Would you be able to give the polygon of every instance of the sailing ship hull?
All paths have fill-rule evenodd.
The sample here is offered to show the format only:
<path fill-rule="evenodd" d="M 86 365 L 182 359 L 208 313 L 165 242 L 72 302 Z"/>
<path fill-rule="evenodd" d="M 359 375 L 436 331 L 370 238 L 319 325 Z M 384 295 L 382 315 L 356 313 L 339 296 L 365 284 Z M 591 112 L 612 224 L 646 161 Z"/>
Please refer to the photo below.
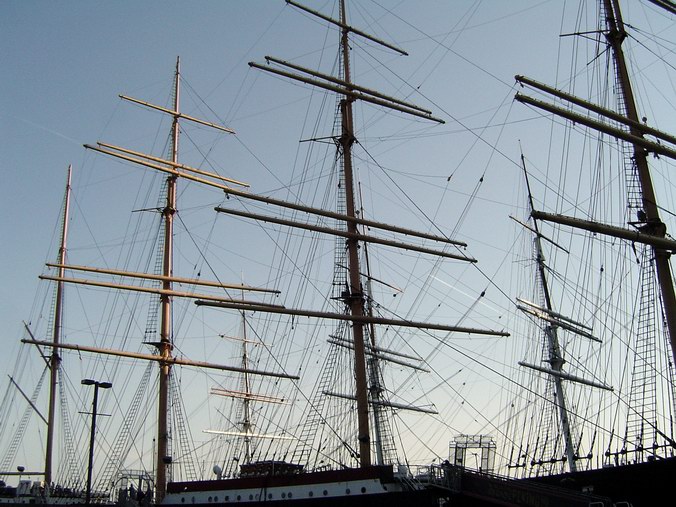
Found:
<path fill-rule="evenodd" d="M 55 498 L 49 498 L 29 496 L 25 496 L 21 497 L 8 497 L 0 498 L 0 506 L 9 507 L 23 505 L 44 505 L 67 506 L 81 506 L 85 505 L 84 499 L 61 498 L 63 499 Z"/>
<path fill-rule="evenodd" d="M 43 505 L 66 506 L 82 506 L 86 504 L 85 496 L 85 491 L 57 487 L 50 495 L 47 491 L 42 481 L 34 481 L 24 479 L 20 481 L 18 487 L 0 486 L 0 506 L 5 507 L 9 507 L 23 505 Z M 100 505 L 104 503 L 109 503 L 107 497 L 103 498 L 94 495 L 90 503 L 94 505 Z"/>
<path fill-rule="evenodd" d="M 4 499 L 0 499 L 0 505 L 4 507 L 9 507 L 29 505 L 59 506 L 82 506 L 86 505 L 84 499 L 80 500 L 64 499 L 54 499 L 50 498 L 48 499 L 29 497 L 24 498 Z"/>
<path fill-rule="evenodd" d="M 554 485 L 576 490 L 589 492 L 611 498 L 614 503 L 627 502 L 634 507 L 650 506 L 663 504 L 665 491 L 664 485 L 671 484 L 676 476 L 676 456 L 658 460 L 631 464 L 627 464 L 599 469 L 541 477 L 527 480 L 550 485 Z"/>
<path fill-rule="evenodd" d="M 427 468 L 429 473 L 418 476 L 404 478 L 396 476 L 390 466 L 377 466 L 361 469 L 351 469 L 290 475 L 272 475 L 223 480 L 171 483 L 162 506 L 181 507 L 188 505 L 209 507 L 215 504 L 244 504 L 248 506 L 355 506 L 379 507 L 416 506 L 489 507 L 511 505 L 546 505 L 550 507 L 587 507 L 592 504 L 601 507 L 609 507 L 613 504 L 608 498 L 589 492 L 573 491 L 556 484 L 547 485 L 498 477 L 444 464 Z"/>
<path fill-rule="evenodd" d="M 284 475 L 259 476 L 220 480 L 173 483 L 168 484 L 167 494 L 161 505 L 168 507 L 179 507 L 187 505 L 195 505 L 206 506 L 215 504 L 240 503 L 250 506 L 267 505 L 337 506 L 348 504 L 352 506 L 386 506 L 391 507 L 397 505 L 438 506 L 438 497 L 431 490 L 407 484 L 395 478 L 391 467 L 379 467 L 359 469 L 351 469 Z"/>
<path fill-rule="evenodd" d="M 356 495 L 346 495 L 330 497 L 310 498 L 299 498 L 271 500 L 249 500 L 247 495 L 240 501 L 230 499 L 230 503 L 244 504 L 251 507 L 265 506 L 267 507 L 300 505 L 304 507 L 336 507 L 348 505 L 356 507 L 388 507 L 417 505 L 422 506 L 439 506 L 438 500 L 429 493 L 424 491 L 413 491 L 409 492 L 393 492 L 384 494 Z M 182 504 L 168 504 L 164 503 L 161 505 L 184 505 Z M 195 502 L 195 505 L 208 505 Z"/>
<path fill-rule="evenodd" d="M 86 504 L 84 498 L 57 498 L 51 497 L 47 498 L 41 497 L 25 496 L 27 497 L 4 498 L 0 498 L 0 506 L 7 507 L 30 505 L 59 506 L 85 506 Z M 111 503 L 92 503 L 92 505 L 115 505 Z"/>
<path fill-rule="evenodd" d="M 29 494 L 23 495 L 4 494 L 0 492 L 0 507 L 8 507 L 30 505 L 59 506 L 85 506 L 86 502 L 84 496 L 72 496 L 68 495 L 62 496 L 50 496 Z M 102 501 L 96 500 L 92 500 L 91 505 L 114 505 L 107 500 Z"/>

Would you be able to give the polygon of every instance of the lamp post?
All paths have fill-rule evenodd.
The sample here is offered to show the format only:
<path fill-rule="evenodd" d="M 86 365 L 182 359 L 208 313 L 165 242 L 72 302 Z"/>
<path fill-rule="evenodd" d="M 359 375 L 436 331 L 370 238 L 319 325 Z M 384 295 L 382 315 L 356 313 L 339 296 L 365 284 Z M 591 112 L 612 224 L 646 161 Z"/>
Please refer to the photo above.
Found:
<path fill-rule="evenodd" d="M 91 485 L 92 481 L 93 459 L 97 411 L 98 399 L 98 388 L 107 389 L 112 387 L 112 383 L 108 382 L 101 382 L 90 379 L 83 379 L 81 382 L 82 385 L 94 385 L 94 393 L 92 409 L 92 418 L 90 439 L 89 456 L 87 481 L 86 498 L 85 502 L 87 506 L 90 506 L 91 500 Z"/>

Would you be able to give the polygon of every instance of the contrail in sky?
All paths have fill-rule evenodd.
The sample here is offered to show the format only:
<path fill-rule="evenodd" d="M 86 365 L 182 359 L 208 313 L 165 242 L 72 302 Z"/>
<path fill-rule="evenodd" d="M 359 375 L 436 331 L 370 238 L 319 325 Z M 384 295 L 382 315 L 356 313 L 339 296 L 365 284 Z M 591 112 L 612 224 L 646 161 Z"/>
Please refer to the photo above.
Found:
<path fill-rule="evenodd" d="M 78 140 L 68 137 L 61 133 L 23 118 L 15 118 L 15 119 L 23 122 L 35 128 L 45 131 L 63 139 L 72 142 L 76 144 L 82 144 Z"/>

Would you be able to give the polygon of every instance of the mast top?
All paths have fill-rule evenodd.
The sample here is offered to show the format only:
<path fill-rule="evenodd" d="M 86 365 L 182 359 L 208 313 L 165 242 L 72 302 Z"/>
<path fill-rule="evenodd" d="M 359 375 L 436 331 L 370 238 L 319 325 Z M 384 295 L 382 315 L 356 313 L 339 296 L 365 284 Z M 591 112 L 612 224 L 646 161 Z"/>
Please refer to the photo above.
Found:
<path fill-rule="evenodd" d="M 334 19 L 319 12 L 304 6 L 292 0 L 286 0 L 286 3 L 326 21 L 339 27 L 344 30 L 351 32 L 364 38 L 396 52 L 404 56 L 408 56 L 407 52 L 393 45 L 375 37 L 363 31 L 349 25 L 343 21 Z"/>

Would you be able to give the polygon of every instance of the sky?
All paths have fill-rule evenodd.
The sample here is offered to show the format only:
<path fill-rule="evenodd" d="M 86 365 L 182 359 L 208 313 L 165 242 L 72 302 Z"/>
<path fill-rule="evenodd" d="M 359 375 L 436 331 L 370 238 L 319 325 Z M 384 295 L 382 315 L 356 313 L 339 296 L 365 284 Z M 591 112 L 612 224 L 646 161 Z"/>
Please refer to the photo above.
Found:
<path fill-rule="evenodd" d="M 261 159 L 272 166 L 282 145 L 280 130 L 293 129 L 292 118 L 288 127 L 271 126 L 267 116 L 290 111 L 286 104 L 274 104 L 281 82 L 269 76 L 253 76 L 246 63 L 269 54 L 291 59 L 307 54 L 311 28 L 321 32 L 325 28 L 281 2 L 200 2 L 199 7 L 190 2 L 10 2 L 2 2 L 3 59 L 9 75 L 2 82 L 1 148 L 3 181 L 2 192 L 4 250 L 2 272 L 1 311 L 5 340 L 12 342 L 23 333 L 22 321 L 30 317 L 39 275 L 46 260 L 55 258 L 57 229 L 67 166 L 74 165 L 74 185 L 87 176 L 79 173 L 92 155 L 81 146 L 111 136 L 124 140 L 135 136 L 113 131 L 112 122 L 124 121 L 117 113 L 139 114 L 138 108 L 120 102 L 116 95 L 123 93 L 163 104 L 168 100 L 176 57 L 181 56 L 183 77 L 219 117 L 235 128 Z M 525 16 L 535 20 L 554 8 L 556 2 L 519 2 L 510 8 L 500 2 L 486 2 L 474 9 L 471 2 L 459 2 L 454 10 L 443 2 L 429 3 L 419 10 L 399 1 L 393 11 L 398 18 L 388 20 L 404 33 L 394 39 L 414 54 L 426 37 L 443 37 L 460 57 L 449 51 L 443 57 L 438 47 L 425 63 L 407 56 L 411 66 L 423 65 L 425 94 L 452 114 L 463 117 L 492 108 L 508 99 L 517 62 L 541 57 L 531 49 L 524 33 L 515 27 L 510 38 L 497 34 Z M 441 163 L 430 150 L 430 163 L 419 157 L 416 161 L 427 172 L 434 172 Z M 243 106 L 236 102 L 253 82 L 258 89 L 257 96 L 246 95 Z M 486 78 L 487 84 L 466 88 L 461 81 Z M 513 64 L 493 53 L 507 45 Z M 473 94 L 498 92 L 482 105 Z M 387 19 L 386 11 L 375 4 L 368 9 Z M 434 61 L 441 58 L 444 69 L 433 69 Z M 114 219 L 113 209 L 97 210 Z M 283 92 L 297 92 L 299 88 L 291 84 Z M 446 34 L 466 22 L 470 27 Z M 236 168 L 238 177 L 244 178 L 245 168 Z M 385 54 L 387 60 L 405 58 Z M 415 98 L 414 102 L 427 103 L 426 98 Z M 159 115 L 145 113 L 155 122 Z M 452 97 L 454 90 L 461 90 L 460 97 Z M 272 136 L 261 135 L 274 128 Z M 388 31 L 377 34 L 387 39 Z M 325 7 L 321 1 L 311 7 Z"/>
<path fill-rule="evenodd" d="M 235 128 L 239 140 L 209 141 L 215 171 L 252 183 L 252 191 L 297 193 L 294 171 L 303 156 L 298 141 L 312 131 L 309 114 L 320 101 L 307 86 L 290 83 L 247 67 L 247 62 L 271 55 L 330 72 L 338 33 L 279 0 L 178 2 L 172 1 L 117 2 L 6 0 L 0 3 L 0 37 L 4 75 L 0 83 L 0 195 L 2 251 L 0 266 L 0 318 L 3 346 L 0 367 L 3 378 L 15 369 L 24 320 L 36 319 L 47 293 L 36 276 L 46 271 L 43 263 L 55 259 L 66 168 L 72 163 L 74 195 L 72 253 L 79 264 L 101 261 L 100 249 L 123 235 L 144 182 L 138 168 L 102 162 L 105 158 L 85 150 L 82 144 L 103 141 L 161 153 L 169 123 L 160 115 L 119 100 L 119 93 L 167 106 L 177 55 L 181 61 L 184 112 Z M 478 258 L 486 276 L 498 278 L 509 247 L 510 213 L 523 207 L 518 143 L 544 167 L 547 162 L 546 147 L 534 140 L 544 126 L 534 121 L 541 115 L 513 101 L 515 73 L 562 87 L 566 86 L 564 46 L 572 17 L 562 22 L 562 11 L 575 16 L 574 2 L 551 0 L 486 1 L 381 1 L 350 2 L 350 17 L 357 26 L 407 49 L 411 56 L 402 57 L 368 43 L 355 42 L 354 66 L 355 81 L 427 107 L 447 122 L 443 125 L 401 121 L 392 127 L 383 124 L 383 115 L 368 105 L 358 109 L 360 144 L 383 166 L 402 176 L 401 190 L 444 230 L 471 244 L 467 252 Z M 236 224 L 223 243 L 235 247 L 250 244 L 250 258 L 224 263 L 224 278 L 264 284 L 271 280 L 263 269 L 265 249 Z M 664 41 L 675 41 L 674 22 L 647 2 L 630 1 L 624 17 L 641 29 L 656 31 Z M 377 220 L 399 222 L 410 227 L 430 226 L 414 220 L 410 203 L 400 216 L 391 186 L 365 173 L 368 203 L 376 200 L 381 189 L 390 202 Z M 675 131 L 673 109 L 658 106 L 648 114 L 660 129 Z M 662 75 L 643 85 L 646 92 L 657 90 L 669 104 L 675 83 Z M 500 329 L 503 300 L 495 296 L 493 316 L 475 324 Z M 197 166 L 205 160 L 198 141 L 180 154 Z M 333 2 L 311 1 L 307 6 L 335 16 Z M 478 197 L 471 202 L 471 219 L 461 218 L 474 191 Z M 380 148 L 376 141 L 392 133 L 396 139 Z M 657 65 L 657 56 L 639 69 L 640 74 Z M 177 260 L 186 273 L 191 270 L 189 258 Z M 220 197 L 208 192 L 205 199 L 218 205 Z M 593 29 L 591 20 L 582 19 L 580 26 Z M 182 212 L 187 220 L 193 209 L 188 205 Z M 436 192 L 446 192 L 442 207 Z M 317 128 L 317 136 L 327 135 L 326 129 Z M 413 139 L 418 143 L 414 151 L 408 150 Z"/>
<path fill-rule="evenodd" d="M 277 145 L 257 134 L 269 124 L 265 111 L 275 114 L 274 96 L 279 92 L 279 80 L 266 76 L 251 76 L 246 63 L 269 54 L 291 59 L 308 52 L 303 31 L 316 28 L 317 23 L 280 1 L 244 2 L 168 2 L 72 2 L 8 1 L 2 3 L 3 60 L 9 74 L 2 81 L 1 143 L 3 184 L 2 192 L 4 252 L 2 266 L 1 318 L 5 340 L 12 341 L 22 334 L 21 320 L 28 318 L 44 261 L 55 257 L 53 238 L 58 223 L 67 165 L 74 165 L 76 185 L 83 165 L 90 155 L 81 146 L 113 133 L 109 124 L 121 108 L 132 114 L 139 112 L 116 97 L 121 93 L 167 102 L 176 56 L 181 56 L 183 76 L 217 114 L 256 146 L 258 156 L 269 163 L 275 160 Z M 413 53 L 423 37 L 447 37 L 461 57 L 446 53 L 443 70 L 423 68 L 428 75 L 422 87 L 449 112 L 463 116 L 466 112 L 454 113 L 454 102 L 477 112 L 497 106 L 508 96 L 517 62 L 539 57 L 516 25 L 509 38 L 497 34 L 525 16 L 535 19 L 556 8 L 556 2 L 518 2 L 509 8 L 501 2 L 484 2 L 469 21 L 470 27 L 447 36 L 447 32 L 472 13 L 471 2 L 459 2 L 453 10 L 443 2 L 431 2 L 418 11 L 404 2 L 396 2 L 395 15 L 408 21 L 392 20 L 406 34 L 396 38 Z M 461 85 L 463 80 L 487 78 L 486 91 L 499 90 L 489 103 L 480 104 L 473 95 L 483 90 Z M 255 117 L 236 102 L 242 83 L 247 87 L 254 81 L 261 91 L 256 98 L 246 97 Z M 512 66 L 493 53 L 508 45 Z M 369 8 L 383 18 L 388 16 L 377 4 Z M 456 89 L 462 90 L 459 98 L 450 97 Z M 325 7 L 322 2 L 314 2 L 313 8 Z"/>

